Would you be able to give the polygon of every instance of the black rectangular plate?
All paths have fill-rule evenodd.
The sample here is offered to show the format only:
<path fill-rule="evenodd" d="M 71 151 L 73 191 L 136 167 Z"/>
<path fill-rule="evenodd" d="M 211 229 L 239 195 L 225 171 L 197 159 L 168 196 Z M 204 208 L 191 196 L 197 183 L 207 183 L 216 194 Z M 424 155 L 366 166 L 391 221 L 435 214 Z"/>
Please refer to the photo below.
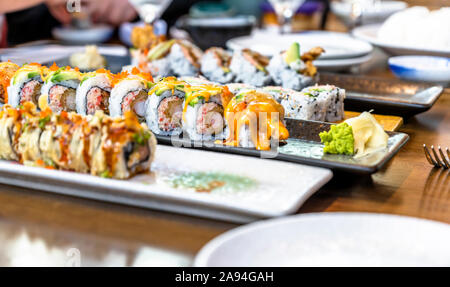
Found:
<path fill-rule="evenodd" d="M 212 151 L 237 154 L 272 159 L 328 168 L 339 171 L 362 174 L 371 174 L 376 172 L 382 168 L 400 149 L 410 138 L 407 134 L 396 132 L 387 132 L 389 136 L 388 145 L 387 149 L 369 155 L 365 157 L 356 159 L 351 156 L 339 155 L 323 154 L 323 146 L 318 135 L 322 131 L 327 131 L 332 124 L 322 122 L 306 121 L 286 118 L 287 127 L 290 133 L 290 138 L 276 149 L 269 151 L 260 151 L 250 148 L 226 146 L 212 142 L 193 142 L 187 136 L 183 135 L 175 137 L 156 135 L 159 144 L 171 145 L 179 147 L 200 149 Z"/>
<path fill-rule="evenodd" d="M 347 75 L 328 73 L 320 73 L 319 84 L 332 84 L 337 86 L 346 90 L 345 109 L 352 111 L 366 111 L 373 110 L 375 114 L 395 115 L 409 117 L 426 111 L 432 107 L 443 91 L 443 86 L 421 83 L 407 82 L 394 79 L 389 79 L 361 76 Z"/>

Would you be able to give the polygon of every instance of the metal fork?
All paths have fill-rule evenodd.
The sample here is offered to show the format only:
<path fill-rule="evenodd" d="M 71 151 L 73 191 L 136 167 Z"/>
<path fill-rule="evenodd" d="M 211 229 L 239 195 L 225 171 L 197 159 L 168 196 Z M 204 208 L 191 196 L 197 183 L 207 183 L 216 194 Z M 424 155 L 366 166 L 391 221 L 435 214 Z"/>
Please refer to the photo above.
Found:
<path fill-rule="evenodd" d="M 429 151 L 425 143 L 423 146 L 425 155 L 429 163 L 439 168 L 442 167 L 446 169 L 450 168 L 450 153 L 448 148 L 445 148 L 447 156 L 447 158 L 445 155 L 440 146 L 438 146 L 438 150 L 440 155 L 440 158 L 433 145 L 431 147 L 432 152 L 434 155 L 434 159 L 433 157 Z"/>

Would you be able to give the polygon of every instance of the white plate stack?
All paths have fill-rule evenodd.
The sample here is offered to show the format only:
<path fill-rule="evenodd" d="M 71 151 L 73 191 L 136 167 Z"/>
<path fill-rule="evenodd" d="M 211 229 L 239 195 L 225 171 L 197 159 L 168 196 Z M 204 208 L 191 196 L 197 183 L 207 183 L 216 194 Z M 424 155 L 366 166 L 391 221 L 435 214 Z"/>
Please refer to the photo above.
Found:
<path fill-rule="evenodd" d="M 254 50 L 266 56 L 271 56 L 281 51 L 286 49 L 294 42 L 298 42 L 302 53 L 306 52 L 313 47 L 319 46 L 325 49 L 325 53 L 320 56 L 313 64 L 321 71 L 340 71 L 348 69 L 354 66 L 358 66 L 370 60 L 373 48 L 371 44 L 354 38 L 347 34 L 334 32 L 310 31 L 294 34 L 278 34 L 262 30 L 258 30 L 251 35 L 232 39 L 227 42 L 228 49 L 237 50 L 247 48 Z"/>

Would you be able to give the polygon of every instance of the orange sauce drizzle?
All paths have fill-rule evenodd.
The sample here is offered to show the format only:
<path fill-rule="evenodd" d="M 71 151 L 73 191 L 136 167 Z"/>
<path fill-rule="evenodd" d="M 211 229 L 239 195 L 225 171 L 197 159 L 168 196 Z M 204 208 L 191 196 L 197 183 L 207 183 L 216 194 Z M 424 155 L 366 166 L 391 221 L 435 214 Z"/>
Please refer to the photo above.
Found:
<path fill-rule="evenodd" d="M 270 150 L 270 140 L 273 134 L 278 135 L 278 140 L 283 140 L 289 138 L 289 133 L 282 121 L 284 117 L 284 108 L 269 95 L 254 91 L 233 98 L 225 108 L 224 115 L 230 130 L 229 138 L 225 142 L 226 145 L 235 146 L 239 146 L 239 133 L 242 126 L 248 125 L 251 139 L 257 150 Z"/>

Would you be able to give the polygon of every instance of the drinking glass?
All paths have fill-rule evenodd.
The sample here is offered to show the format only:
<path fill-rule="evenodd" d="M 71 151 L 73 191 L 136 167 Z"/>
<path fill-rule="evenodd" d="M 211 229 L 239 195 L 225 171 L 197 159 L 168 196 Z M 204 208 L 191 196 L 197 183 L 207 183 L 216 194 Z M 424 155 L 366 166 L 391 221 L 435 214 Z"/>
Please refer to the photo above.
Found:
<path fill-rule="evenodd" d="M 130 0 L 130 3 L 134 6 L 140 17 L 145 23 L 152 24 L 156 20 L 158 20 L 173 0 Z"/>
<path fill-rule="evenodd" d="M 285 33 L 291 31 L 291 21 L 297 10 L 306 0 L 268 0 L 273 7 L 278 18 L 280 26 L 280 33 Z"/>

